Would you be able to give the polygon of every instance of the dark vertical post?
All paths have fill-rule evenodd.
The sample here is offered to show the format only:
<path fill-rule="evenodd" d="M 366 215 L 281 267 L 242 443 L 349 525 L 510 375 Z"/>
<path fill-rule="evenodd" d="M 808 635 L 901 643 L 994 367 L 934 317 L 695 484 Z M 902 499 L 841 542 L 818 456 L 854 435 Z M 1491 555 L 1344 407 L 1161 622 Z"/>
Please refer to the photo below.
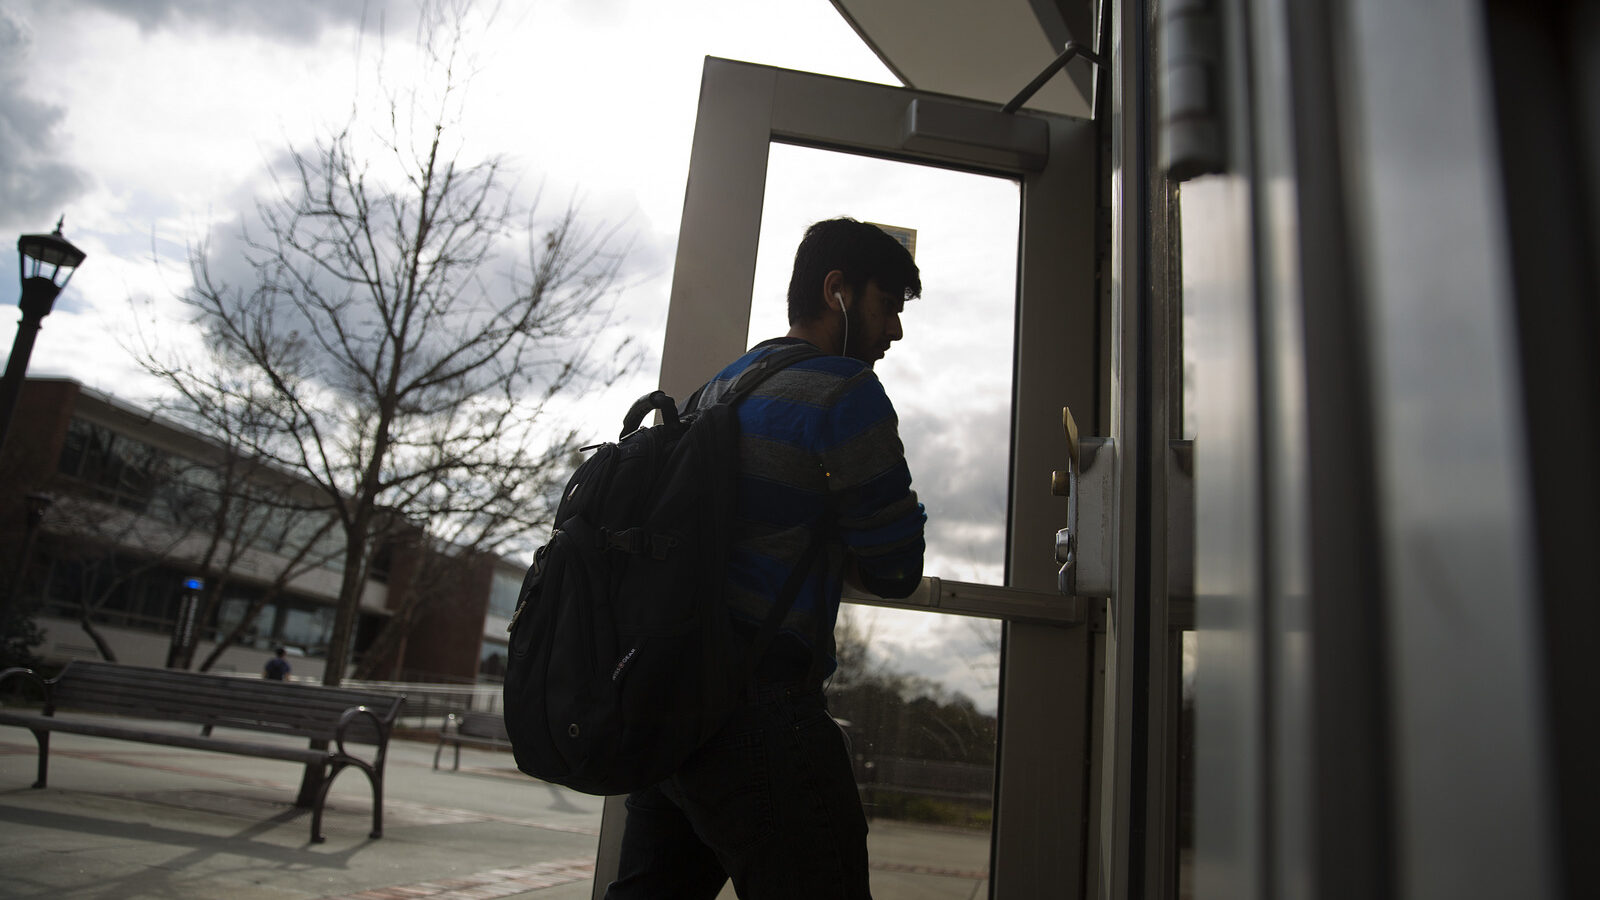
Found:
<path fill-rule="evenodd" d="M 20 305 L 22 314 L 3 378 L 0 382 L 0 449 L 3 449 L 33 347 L 44 316 L 49 313 L 58 291 L 53 282 L 40 276 L 24 280 Z"/>

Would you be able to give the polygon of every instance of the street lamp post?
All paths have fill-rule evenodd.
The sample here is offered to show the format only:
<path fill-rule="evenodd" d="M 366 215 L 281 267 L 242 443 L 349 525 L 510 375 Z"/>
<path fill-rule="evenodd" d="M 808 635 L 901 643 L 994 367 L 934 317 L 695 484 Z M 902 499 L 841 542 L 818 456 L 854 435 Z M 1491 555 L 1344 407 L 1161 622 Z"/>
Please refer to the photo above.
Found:
<path fill-rule="evenodd" d="M 53 497 L 39 492 L 30 492 L 25 495 L 25 530 L 21 553 L 17 561 L 9 594 L 2 601 L 6 603 L 16 602 L 20 597 L 21 590 L 25 582 L 25 576 L 32 559 L 36 537 L 45 516 L 53 503 Z"/>
<path fill-rule="evenodd" d="M 5 372 L 0 382 L 0 449 L 3 449 L 34 343 L 43 318 L 49 314 L 57 297 L 87 255 L 63 238 L 61 231 L 62 220 L 58 220 L 55 231 L 50 234 L 23 235 L 18 240 L 19 262 L 22 290 L 19 302 L 22 315 Z"/>

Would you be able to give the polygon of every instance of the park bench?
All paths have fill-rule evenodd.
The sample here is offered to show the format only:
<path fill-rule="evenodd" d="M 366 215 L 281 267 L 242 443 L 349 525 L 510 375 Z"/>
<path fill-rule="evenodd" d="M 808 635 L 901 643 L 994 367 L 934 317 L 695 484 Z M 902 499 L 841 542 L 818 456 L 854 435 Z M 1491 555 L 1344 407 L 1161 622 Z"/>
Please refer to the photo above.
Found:
<path fill-rule="evenodd" d="M 384 767 L 389 736 L 405 698 L 297 682 L 242 678 L 182 670 L 139 667 L 76 659 L 49 681 L 28 669 L 14 668 L 0 672 L 0 692 L 16 679 L 35 685 L 44 696 L 41 710 L 0 709 L 0 723 L 32 730 L 39 749 L 36 789 L 47 783 L 50 732 L 55 731 L 282 760 L 308 765 L 308 776 L 297 804 L 312 806 L 311 841 L 323 842 L 321 823 L 326 796 L 334 778 L 348 766 L 365 771 L 373 791 L 373 838 L 381 838 Z M 295 742 L 251 739 L 233 734 L 218 736 L 215 729 L 242 730 L 324 742 L 325 750 Z M 151 726 L 156 722 L 200 725 L 200 733 L 185 733 Z M 358 757 L 347 749 L 350 744 L 372 745 L 369 758 Z"/>
<path fill-rule="evenodd" d="M 451 714 L 442 725 L 433 763 L 433 768 L 438 770 L 440 755 L 446 744 L 454 744 L 454 760 L 453 771 L 459 770 L 460 750 L 463 743 L 493 749 L 512 749 L 502 715 L 498 713 L 461 712 Z"/>

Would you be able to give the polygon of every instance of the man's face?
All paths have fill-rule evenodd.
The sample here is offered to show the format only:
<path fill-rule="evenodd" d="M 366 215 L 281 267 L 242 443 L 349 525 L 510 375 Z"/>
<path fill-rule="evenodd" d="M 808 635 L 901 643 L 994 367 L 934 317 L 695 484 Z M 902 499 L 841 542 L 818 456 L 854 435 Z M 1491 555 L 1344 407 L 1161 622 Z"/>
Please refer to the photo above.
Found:
<path fill-rule="evenodd" d="M 847 355 L 871 366 L 885 355 L 892 343 L 904 337 L 899 317 L 904 307 L 904 297 L 884 291 L 876 281 L 869 280 L 864 291 L 857 293 L 848 308 L 849 329 Z"/>

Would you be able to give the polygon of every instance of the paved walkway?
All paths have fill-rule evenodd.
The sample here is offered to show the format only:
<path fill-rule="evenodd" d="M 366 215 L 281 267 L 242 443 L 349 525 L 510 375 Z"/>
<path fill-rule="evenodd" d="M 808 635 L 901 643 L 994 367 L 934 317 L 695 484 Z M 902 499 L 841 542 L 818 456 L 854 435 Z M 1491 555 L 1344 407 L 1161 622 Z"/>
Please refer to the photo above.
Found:
<path fill-rule="evenodd" d="M 301 769 L 287 763 L 63 734 L 52 735 L 50 788 L 32 790 L 36 753 L 32 736 L 19 728 L 0 729 L 0 897 L 195 900 L 296 900 L 331 897 L 343 900 L 577 900 L 590 897 L 602 800 L 536 781 L 515 771 L 508 754 L 462 749 L 462 771 L 432 770 L 432 742 L 393 741 L 388 764 L 383 839 L 369 839 L 371 791 L 361 773 L 347 769 L 335 782 L 324 818 L 325 844 L 309 843 L 309 812 L 292 807 Z M 968 899 L 987 895 L 987 834 L 874 822 L 872 840 L 875 897 Z"/>

